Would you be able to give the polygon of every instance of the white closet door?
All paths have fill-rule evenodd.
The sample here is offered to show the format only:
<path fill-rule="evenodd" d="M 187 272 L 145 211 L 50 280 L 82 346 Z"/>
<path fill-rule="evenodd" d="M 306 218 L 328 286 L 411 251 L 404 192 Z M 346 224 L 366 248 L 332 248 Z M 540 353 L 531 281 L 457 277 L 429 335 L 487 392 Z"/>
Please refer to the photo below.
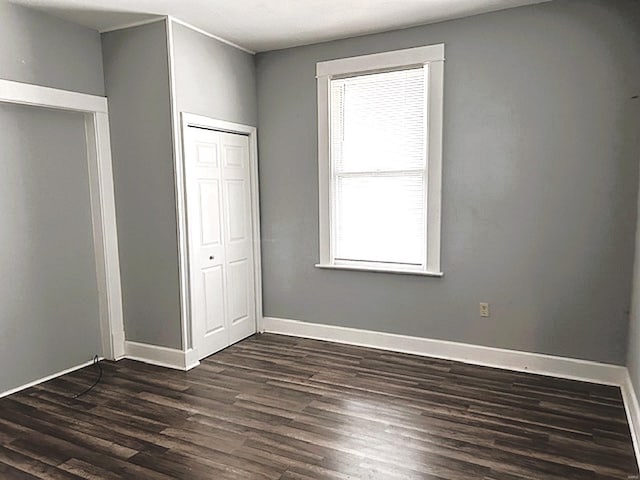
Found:
<path fill-rule="evenodd" d="M 190 269 L 191 309 L 195 345 L 201 358 L 208 356 L 256 332 L 255 295 L 251 217 L 251 202 L 248 137 L 192 127 L 188 127 L 184 134 Z"/>
<path fill-rule="evenodd" d="M 249 152 L 249 141 L 247 136 L 219 132 L 223 178 L 224 217 L 225 221 L 224 231 L 226 284 L 227 316 L 229 332 L 229 344 L 234 343 L 256 332 L 255 294 L 252 227 Z"/>

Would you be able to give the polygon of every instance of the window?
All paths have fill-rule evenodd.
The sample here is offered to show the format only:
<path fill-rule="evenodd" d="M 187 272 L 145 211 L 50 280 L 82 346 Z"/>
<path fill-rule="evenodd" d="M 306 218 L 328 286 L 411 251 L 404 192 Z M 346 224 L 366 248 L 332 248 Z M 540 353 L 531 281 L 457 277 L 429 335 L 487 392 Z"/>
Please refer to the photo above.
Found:
<path fill-rule="evenodd" d="M 318 91 L 320 218 L 320 262 L 318 267 L 435 275 L 440 275 L 440 229 L 442 130 L 442 99 L 444 44 L 317 63 Z"/>

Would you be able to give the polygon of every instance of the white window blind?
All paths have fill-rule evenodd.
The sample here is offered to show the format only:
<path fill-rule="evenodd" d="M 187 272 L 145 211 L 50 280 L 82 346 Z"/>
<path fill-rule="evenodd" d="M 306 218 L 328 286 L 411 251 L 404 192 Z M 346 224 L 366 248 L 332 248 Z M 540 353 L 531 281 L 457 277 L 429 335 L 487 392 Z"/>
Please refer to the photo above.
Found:
<path fill-rule="evenodd" d="M 422 268 L 426 265 L 427 133 L 426 117 L 427 105 L 428 65 L 417 68 L 331 79 L 330 84 L 330 137 L 332 208 L 332 247 L 334 262 L 383 264 Z"/>

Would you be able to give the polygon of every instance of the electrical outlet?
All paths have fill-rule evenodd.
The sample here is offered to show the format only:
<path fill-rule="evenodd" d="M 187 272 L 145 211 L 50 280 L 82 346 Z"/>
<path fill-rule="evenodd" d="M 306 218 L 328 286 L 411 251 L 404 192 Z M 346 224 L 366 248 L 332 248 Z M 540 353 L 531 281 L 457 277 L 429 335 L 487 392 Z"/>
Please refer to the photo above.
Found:
<path fill-rule="evenodd" d="M 490 317 L 490 312 L 489 303 L 480 302 L 480 316 L 483 317 Z"/>

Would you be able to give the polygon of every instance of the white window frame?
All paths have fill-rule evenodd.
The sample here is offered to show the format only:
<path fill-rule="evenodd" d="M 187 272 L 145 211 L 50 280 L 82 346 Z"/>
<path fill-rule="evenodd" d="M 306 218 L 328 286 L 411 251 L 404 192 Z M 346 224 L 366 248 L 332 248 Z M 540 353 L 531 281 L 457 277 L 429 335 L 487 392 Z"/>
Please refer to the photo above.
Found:
<path fill-rule="evenodd" d="M 444 51 L 444 43 L 427 46 L 321 62 L 316 64 L 318 113 L 319 224 L 319 262 L 315 267 L 332 269 L 373 271 L 432 276 L 442 276 L 440 261 L 441 234 L 442 154 Z M 427 206 L 426 237 L 426 263 L 419 268 L 398 265 L 388 266 L 380 263 L 336 262 L 333 250 L 332 205 L 332 185 L 330 139 L 330 83 L 333 78 L 414 67 L 428 64 L 427 99 L 427 177 L 426 188 Z"/>

